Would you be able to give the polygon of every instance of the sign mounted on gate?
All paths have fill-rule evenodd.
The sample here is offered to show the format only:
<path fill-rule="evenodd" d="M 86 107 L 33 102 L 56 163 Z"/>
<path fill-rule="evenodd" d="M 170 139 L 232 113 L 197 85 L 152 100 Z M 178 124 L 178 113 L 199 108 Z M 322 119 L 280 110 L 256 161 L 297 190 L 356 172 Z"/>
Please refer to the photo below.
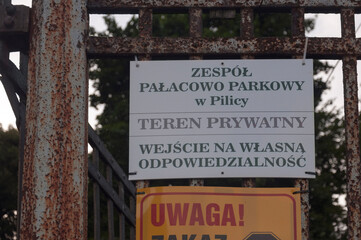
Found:
<path fill-rule="evenodd" d="M 300 194 L 293 194 L 300 190 L 296 188 L 277 188 L 273 189 L 253 188 L 230 188 L 208 187 L 158 187 L 152 188 L 138 189 L 136 221 L 136 240 L 236 240 L 257 240 L 274 239 L 301 240 Z"/>
<path fill-rule="evenodd" d="M 179 61 L 143 61 L 131 62 L 130 71 L 130 180 L 182 178 L 277 177 L 300 178 L 311 178 L 315 176 L 309 173 L 315 172 L 314 149 L 313 60 L 306 60 L 304 65 L 301 60 L 286 59 L 288 60 L 201 60 Z"/>

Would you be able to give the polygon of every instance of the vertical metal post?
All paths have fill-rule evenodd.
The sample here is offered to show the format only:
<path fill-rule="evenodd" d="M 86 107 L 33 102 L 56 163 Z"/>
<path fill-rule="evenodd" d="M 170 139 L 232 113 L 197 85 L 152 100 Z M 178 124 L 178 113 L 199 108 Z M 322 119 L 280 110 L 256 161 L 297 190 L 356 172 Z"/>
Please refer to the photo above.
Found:
<path fill-rule="evenodd" d="M 124 214 L 120 213 L 119 214 L 119 240 L 125 240 L 125 218 Z M 125 193 L 124 191 L 124 187 L 121 181 L 119 181 L 118 184 L 118 192 L 120 200 L 125 201 L 125 196 L 124 198 Z"/>
<path fill-rule="evenodd" d="M 189 33 L 190 37 L 194 37 L 197 38 L 202 36 L 203 28 L 202 16 L 202 12 L 203 12 L 201 8 L 190 8 L 189 11 Z M 204 186 L 204 179 L 189 179 L 189 186 Z M 192 60 L 199 60 L 203 59 L 203 55 L 191 55 L 190 58 Z"/>
<path fill-rule="evenodd" d="M 20 235 L 21 239 L 87 239 L 87 121 L 88 85 L 86 48 L 85 44 L 88 33 L 88 20 L 86 4 L 86 0 L 48 0 L 46 1 L 33 1 L 32 12 L 32 23 L 30 33 L 30 41 L 26 121 L 27 125 L 24 161 L 22 208 Z"/>
<path fill-rule="evenodd" d="M 113 202 L 109 197 L 107 200 L 107 206 L 108 224 L 108 238 L 109 240 L 113 240 L 114 238 L 114 206 Z M 106 176 L 107 180 L 111 187 L 113 185 L 112 174 L 112 170 L 110 166 L 108 164 L 106 167 Z"/>
<path fill-rule="evenodd" d="M 99 184 L 95 181 L 94 180 L 93 187 L 93 199 L 94 205 L 93 203 L 94 217 L 94 240 L 101 240 L 101 227 L 100 204 L 100 188 Z M 94 148 L 92 153 L 94 166 L 98 171 L 99 169 L 99 162 L 100 156 L 98 148 Z"/>
<path fill-rule="evenodd" d="M 254 26 L 253 22 L 254 18 L 254 10 L 251 8 L 243 8 L 245 9 L 241 9 L 241 14 L 240 12 L 241 17 L 240 30 L 240 34 L 242 38 L 249 39 L 253 37 L 254 35 Z M 256 186 L 256 183 L 255 178 L 243 178 L 242 181 L 242 187 L 244 187 L 251 188 Z M 252 55 L 242 55 L 243 60 L 244 59 L 252 59 L 255 57 Z"/>
<path fill-rule="evenodd" d="M 348 239 L 352 240 L 361 239 L 361 172 L 359 128 L 358 93 L 357 72 L 357 60 L 356 56 L 345 56 L 343 59 L 344 105 L 345 117 L 346 152 L 347 170 L 347 194 L 348 224 Z M 341 12 L 342 38 L 355 39 L 355 30 L 354 9 L 342 9 Z"/>
<path fill-rule="evenodd" d="M 358 91 L 356 71 L 357 58 L 353 56 L 348 56 L 343 58 L 344 93 L 345 120 L 346 124 L 345 128 L 346 142 L 347 180 L 347 196 L 348 222 L 348 239 L 352 240 L 361 239 L 361 166 L 360 157 L 359 140 L 358 100 L 357 89 Z"/>
<path fill-rule="evenodd" d="M 202 37 L 203 28 L 202 15 L 203 12 L 201 8 L 190 8 L 189 11 L 189 33 L 190 37 L 192 37 L 197 38 Z M 200 55 L 191 55 L 190 58 L 192 60 L 200 60 L 204 57 Z"/>
<path fill-rule="evenodd" d="M 309 180 L 305 179 L 296 179 L 293 186 L 300 188 L 301 192 L 302 192 L 301 197 L 301 218 L 302 236 L 302 240 L 309 240 L 309 214 L 310 208 L 309 197 L 309 193 L 306 192 L 309 190 Z M 305 11 L 304 8 L 294 8 L 291 10 L 292 20 L 291 30 L 292 32 L 292 36 L 297 37 L 305 37 L 305 26 L 304 15 Z M 304 55 L 294 55 L 293 57 L 298 59 L 302 59 Z M 306 44 L 306 40 L 305 42 L 304 44 Z"/>

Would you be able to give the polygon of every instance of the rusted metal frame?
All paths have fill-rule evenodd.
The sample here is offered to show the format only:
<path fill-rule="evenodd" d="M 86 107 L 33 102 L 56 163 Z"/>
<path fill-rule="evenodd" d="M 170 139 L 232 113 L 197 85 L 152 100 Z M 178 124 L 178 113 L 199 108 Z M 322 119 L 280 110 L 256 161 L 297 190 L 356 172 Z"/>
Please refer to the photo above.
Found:
<path fill-rule="evenodd" d="M 139 37 L 144 38 L 148 38 L 152 36 L 152 16 L 153 10 L 150 8 L 141 8 L 143 9 L 139 9 L 139 18 L 138 23 L 139 33 Z"/>
<path fill-rule="evenodd" d="M 110 1 L 88 0 L 88 8 L 90 13 L 118 13 L 120 12 L 135 13 L 137 8 L 188 8 L 192 7 L 201 8 L 256 8 L 260 7 L 267 8 L 287 8 L 300 7 L 305 8 L 309 11 L 335 12 L 340 8 L 355 8 L 360 12 L 360 4 L 358 0 L 342 1 L 318 0 L 298 1 L 300 0 L 255 0 L 249 1 L 227 0 L 220 1 L 214 0 L 207 1 L 201 0 L 161 0 L 157 1 L 139 0 L 128 0 Z"/>
<path fill-rule="evenodd" d="M 147 39 L 151 38 L 152 34 L 153 14 L 153 9 L 151 8 L 143 8 L 139 9 L 139 18 L 138 23 L 139 33 L 139 37 L 145 41 L 147 41 Z M 141 181 L 137 181 L 136 184 L 136 189 L 149 187 L 150 183 L 151 182 L 147 180 L 143 180 Z M 140 61 L 152 60 L 151 59 L 151 55 L 147 52 L 142 53 L 144 54 L 138 55 Z M 135 233 L 134 229 L 131 229 L 131 235 L 135 235 Z M 131 205 L 131 207 L 135 207 L 133 206 Z"/>
<path fill-rule="evenodd" d="M 202 36 L 203 29 L 202 14 L 203 12 L 201 8 L 190 8 L 189 11 L 189 33 L 190 37 L 197 38 L 203 37 Z M 190 55 L 190 57 L 191 60 L 200 60 L 204 57 L 202 55 L 198 54 L 194 54 Z"/>
<path fill-rule="evenodd" d="M 109 240 L 113 240 L 114 238 L 114 205 L 111 199 L 108 198 L 107 201 L 107 207 L 108 225 L 108 238 Z M 108 166 L 110 165 L 106 166 L 106 179 L 110 186 L 114 185 L 113 184 L 112 175 L 112 170 L 110 166 Z"/>
<path fill-rule="evenodd" d="M 348 239 L 352 240 L 361 239 L 361 171 L 360 152 L 359 126 L 358 97 L 357 92 L 358 88 L 357 79 L 357 60 L 355 56 L 345 56 L 343 59 L 344 94 L 344 104 L 345 118 L 346 154 L 347 168 L 346 172 L 347 176 L 347 215 L 348 223 L 347 225 Z"/>
<path fill-rule="evenodd" d="M 241 20 L 240 33 L 240 37 L 244 38 L 245 39 L 250 39 L 254 37 L 254 12 L 253 8 L 242 8 L 241 11 Z"/>
<path fill-rule="evenodd" d="M 355 55 L 345 55 L 343 58 L 343 72 L 344 94 L 345 127 L 346 145 L 346 161 L 347 167 L 346 171 L 347 177 L 347 216 L 348 222 L 347 227 L 348 239 L 352 240 L 361 239 L 361 172 L 360 149 L 359 124 L 358 97 L 357 66 L 357 59 Z M 342 9 L 341 12 L 342 37 L 350 40 L 355 38 L 355 34 L 354 9 Z"/>
<path fill-rule="evenodd" d="M 133 226 L 135 226 L 135 215 L 133 215 L 127 205 L 119 198 L 117 193 L 113 188 L 108 182 L 104 176 L 97 170 L 91 162 L 88 163 L 88 168 L 89 174 L 99 185 L 101 189 L 113 202 L 115 206 L 118 210 L 124 214 L 129 223 Z"/>
<path fill-rule="evenodd" d="M 254 9 L 252 8 L 246 7 L 248 8 L 242 8 L 240 12 L 241 16 L 240 29 L 240 37 L 246 39 L 250 39 L 254 38 Z M 242 187 L 244 187 L 251 188 L 256 186 L 256 179 L 254 178 L 243 178 L 242 181 Z M 254 55 L 252 53 L 248 54 L 242 54 L 241 57 L 243 59 L 254 59 Z"/>
<path fill-rule="evenodd" d="M 300 188 L 301 194 L 300 199 L 301 197 L 301 226 L 302 240 L 309 240 L 309 213 L 310 209 L 309 196 L 309 180 L 305 179 L 295 179 L 294 186 Z M 291 10 L 292 16 L 292 20 L 291 31 L 293 37 L 305 38 L 305 21 L 304 16 L 305 12 L 304 8 L 294 8 Z M 297 55 L 293 55 L 293 58 L 300 59 L 304 58 L 302 53 Z"/>
<path fill-rule="evenodd" d="M 94 240 L 100 240 L 101 238 L 101 227 L 100 204 L 100 190 L 99 185 L 98 183 L 94 181 L 93 184 L 93 198 L 94 224 Z M 95 148 L 94 147 L 92 154 L 92 160 L 94 168 L 97 170 L 99 169 L 99 161 L 100 157 L 99 150 Z"/>
<path fill-rule="evenodd" d="M 135 197 L 136 190 L 133 184 L 128 180 L 128 176 L 127 176 L 119 165 L 111 154 L 107 149 L 104 144 L 99 137 L 95 132 L 92 127 L 88 124 L 88 136 L 89 144 L 94 148 L 98 149 L 103 161 L 107 163 L 113 170 L 116 176 L 124 185 L 127 191 L 134 197 Z"/>
<path fill-rule="evenodd" d="M 136 199 L 132 197 L 130 197 L 130 203 L 129 201 L 130 207 L 130 211 L 133 216 L 136 216 Z M 135 240 L 136 238 L 135 224 L 134 226 L 130 226 L 130 240 Z"/>
<path fill-rule="evenodd" d="M 118 218 L 119 216 L 119 240 L 125 240 L 125 218 L 124 214 L 120 213 L 119 212 Z M 118 182 L 118 195 L 122 202 L 123 201 L 124 203 L 125 199 L 124 192 L 124 187 L 122 183 L 120 182 Z"/>
<path fill-rule="evenodd" d="M 202 14 L 203 12 L 201 8 L 189 8 L 189 36 L 194 38 L 198 38 L 202 37 L 203 27 Z M 204 186 L 204 179 L 189 179 L 189 186 Z M 199 54 L 193 54 L 189 56 L 191 60 L 200 60 L 204 57 L 203 56 Z"/>
<path fill-rule="evenodd" d="M 187 54 L 191 55 L 202 54 L 231 54 L 235 55 L 244 54 L 250 54 L 256 56 L 273 55 L 290 57 L 294 55 L 302 55 L 304 50 L 305 41 L 305 37 L 274 37 L 246 39 L 242 38 L 218 38 L 214 39 L 206 38 L 146 38 L 124 38 L 94 37 L 90 37 L 88 45 L 88 56 L 91 58 L 110 56 L 112 57 L 121 56 L 153 54 Z M 361 39 L 325 38 L 309 38 L 308 45 L 308 57 L 327 59 L 340 59 L 346 54 L 351 54 L 361 57 Z"/>
<path fill-rule="evenodd" d="M 30 34 L 28 89 L 26 111 L 26 140 L 24 153 L 24 171 L 23 176 L 20 237 L 24 239 L 87 239 L 87 136 L 88 76 L 85 44 L 88 33 L 88 23 L 86 7 L 86 1 L 80 0 L 71 0 L 65 1 L 50 0 L 46 1 L 33 1 L 32 10 L 32 22 Z"/>

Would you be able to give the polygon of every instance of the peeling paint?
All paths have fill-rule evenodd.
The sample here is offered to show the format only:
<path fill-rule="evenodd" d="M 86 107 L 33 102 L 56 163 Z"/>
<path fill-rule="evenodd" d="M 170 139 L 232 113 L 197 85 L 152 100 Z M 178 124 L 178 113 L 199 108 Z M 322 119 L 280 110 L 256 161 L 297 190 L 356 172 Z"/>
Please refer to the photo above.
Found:
<path fill-rule="evenodd" d="M 33 1 L 30 41 L 26 123 L 27 121 L 24 163 L 22 208 L 20 232 L 21 239 L 86 239 L 87 219 L 87 94 L 87 62 L 85 46 L 79 48 L 78 42 L 86 42 L 88 23 L 82 12 L 86 11 L 85 1 L 79 0 L 48 0 L 50 1 Z"/>

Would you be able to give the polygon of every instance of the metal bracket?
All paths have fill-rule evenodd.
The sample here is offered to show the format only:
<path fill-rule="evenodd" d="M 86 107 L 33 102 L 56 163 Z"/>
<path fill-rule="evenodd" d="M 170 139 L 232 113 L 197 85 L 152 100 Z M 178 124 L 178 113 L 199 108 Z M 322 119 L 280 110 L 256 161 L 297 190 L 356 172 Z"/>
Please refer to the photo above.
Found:
<path fill-rule="evenodd" d="M 16 51 L 23 50 L 27 48 L 29 28 L 30 16 L 30 8 L 26 6 L 22 5 L 14 5 L 8 4 L 6 5 L 0 5 L 0 39 L 5 41 L 8 45 L 9 51 Z"/>

